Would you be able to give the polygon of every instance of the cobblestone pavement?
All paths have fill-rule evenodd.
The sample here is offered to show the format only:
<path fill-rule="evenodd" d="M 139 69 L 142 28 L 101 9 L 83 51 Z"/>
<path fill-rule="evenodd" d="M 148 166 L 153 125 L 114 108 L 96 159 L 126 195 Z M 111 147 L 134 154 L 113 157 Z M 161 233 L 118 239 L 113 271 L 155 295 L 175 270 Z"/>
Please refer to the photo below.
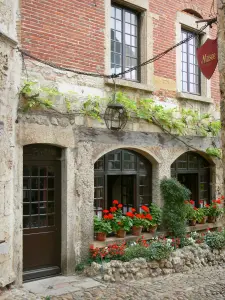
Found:
<path fill-rule="evenodd" d="M 0 295 L 0 300 L 31 300 L 35 299 L 68 300 L 86 300 L 90 299 L 119 300 L 123 299 L 130 300 L 167 300 L 214 300 L 225 299 L 225 266 L 221 266 L 207 267 L 183 274 L 174 274 L 166 276 L 162 276 L 151 279 L 144 279 L 132 282 L 122 282 L 114 284 L 105 284 L 97 287 L 85 289 L 64 295 L 58 296 L 54 296 L 50 298 L 43 297 L 31 294 L 23 290 L 12 289 L 12 290 Z"/>

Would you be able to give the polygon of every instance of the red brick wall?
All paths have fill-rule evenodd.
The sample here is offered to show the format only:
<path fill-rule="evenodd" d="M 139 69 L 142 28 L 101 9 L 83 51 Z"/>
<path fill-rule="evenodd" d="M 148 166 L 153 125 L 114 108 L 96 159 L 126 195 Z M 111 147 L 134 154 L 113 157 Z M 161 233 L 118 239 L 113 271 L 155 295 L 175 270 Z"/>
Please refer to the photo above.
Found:
<path fill-rule="evenodd" d="M 65 66 L 90 72 L 95 72 L 101 68 L 103 73 L 104 67 L 104 29 L 105 23 L 104 0 L 97 0 L 97 6 L 94 5 L 96 1 L 90 0 L 21 0 L 21 13 L 22 17 L 21 30 L 21 37 L 22 47 L 37 57 L 50 61 L 59 65 Z"/>
<path fill-rule="evenodd" d="M 66 67 L 73 68 L 89 72 L 104 72 L 104 33 L 105 23 L 104 0 L 21 0 L 22 5 L 21 10 L 22 15 L 21 32 L 21 40 L 23 49 L 27 50 L 34 55 L 38 57 Z M 154 19 L 154 28 L 153 32 L 154 46 L 154 55 L 165 50 L 176 42 L 175 29 L 176 12 L 186 9 L 192 9 L 198 12 L 204 18 L 208 18 L 211 8 L 212 0 L 165 0 L 155 1 L 149 0 L 149 8 L 151 12 L 159 15 L 159 20 Z M 174 50 L 154 64 L 155 75 L 176 80 L 176 50 Z M 212 79 L 212 96 L 217 103 L 220 98 L 219 94 L 218 75 L 217 70 Z M 212 36 L 215 36 L 216 30 L 216 25 L 212 31 Z M 166 91 L 162 92 L 163 97 L 167 96 Z"/>
<path fill-rule="evenodd" d="M 168 48 L 172 45 L 176 43 L 176 39 L 175 32 L 176 32 L 175 23 L 177 11 L 182 11 L 186 9 L 191 9 L 195 11 L 203 17 L 203 19 L 208 19 L 211 11 L 212 0 L 170 0 L 152 1 L 150 0 L 150 11 L 158 15 L 159 15 L 159 20 L 155 19 L 154 22 L 153 39 L 154 37 L 154 53 L 155 55 L 163 51 Z M 155 62 L 154 67 L 154 71 L 155 75 L 172 79 L 176 81 L 176 50 L 174 50 L 161 59 Z M 219 81 L 218 70 L 216 70 L 211 80 L 211 91 L 213 100 L 218 103 L 220 99 L 219 88 Z M 211 37 L 214 38 L 216 37 L 217 26 L 213 24 L 213 28 L 210 32 Z M 206 24 L 204 23 L 199 24 L 199 28 Z"/>

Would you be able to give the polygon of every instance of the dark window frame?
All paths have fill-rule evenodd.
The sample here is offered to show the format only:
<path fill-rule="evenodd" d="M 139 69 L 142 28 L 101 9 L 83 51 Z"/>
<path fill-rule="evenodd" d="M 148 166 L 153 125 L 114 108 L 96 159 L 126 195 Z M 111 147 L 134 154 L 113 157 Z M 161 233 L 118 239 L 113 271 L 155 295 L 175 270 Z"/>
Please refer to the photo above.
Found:
<path fill-rule="evenodd" d="M 108 176 L 113 175 L 131 175 L 135 176 L 134 180 L 135 184 L 134 191 L 135 189 L 134 202 L 134 206 L 138 212 L 140 205 L 147 204 L 147 203 L 141 203 L 140 197 L 148 198 L 148 205 L 152 202 L 152 165 L 150 161 L 149 161 L 143 156 L 131 150 L 121 149 L 117 149 L 106 154 L 98 160 L 96 161 L 95 166 L 98 166 L 98 161 L 103 158 L 104 162 L 102 169 L 94 169 L 94 174 L 95 178 L 98 177 L 102 177 L 104 181 L 104 189 L 102 197 L 102 209 L 108 209 L 113 204 L 108 202 L 108 186 L 107 182 Z M 110 154 L 114 154 L 120 152 L 120 169 L 115 169 L 113 170 L 108 168 L 109 156 Z M 126 152 L 127 152 L 135 156 L 136 168 L 128 170 L 124 168 L 124 156 Z M 147 187 L 149 193 L 145 195 L 140 195 L 140 188 L 141 184 L 140 177 L 148 177 L 147 185 L 143 184 L 143 187 Z M 139 165 L 144 162 L 145 169 L 141 169 Z M 102 210 L 100 209 L 95 209 L 95 214 Z"/>
<path fill-rule="evenodd" d="M 211 184 L 210 183 L 212 179 L 211 164 L 203 157 L 197 153 L 189 151 L 185 153 L 180 156 L 172 163 L 171 168 L 171 176 L 177 179 L 179 174 L 197 174 L 197 178 L 198 182 L 197 181 L 198 189 L 198 200 L 204 200 L 204 204 L 210 204 L 212 196 Z M 205 183 L 207 182 L 208 183 L 207 187 L 209 188 L 205 190 L 202 190 L 202 192 L 207 192 L 207 197 L 202 197 L 201 194 L 201 183 Z M 191 162 L 192 164 L 192 160 L 193 156 L 197 158 L 197 164 L 196 168 L 190 167 Z M 186 163 L 186 167 L 179 167 L 180 162 L 184 163 Z M 208 178 L 206 182 L 201 180 L 202 175 Z M 194 206 L 199 207 L 199 203 L 196 202 Z"/>
<path fill-rule="evenodd" d="M 183 27 L 181 28 L 182 40 L 183 38 L 183 33 L 187 33 L 187 37 L 194 34 L 196 35 L 189 41 L 184 44 L 186 44 L 187 52 L 183 52 L 183 44 L 181 47 L 181 76 L 182 92 L 200 96 L 202 94 L 201 79 L 201 73 L 198 65 L 197 58 L 197 54 L 195 51 L 193 55 L 195 59 L 195 62 L 191 63 L 190 60 L 190 56 L 193 54 L 190 54 L 189 49 L 190 43 L 194 38 L 195 42 L 195 49 L 197 49 L 197 48 L 201 42 L 201 35 L 196 32 L 193 31 L 189 28 Z M 194 70 L 197 66 L 198 70 L 198 80 L 193 83 L 197 88 L 198 86 L 198 90 L 196 93 L 191 91 L 190 86 L 191 82 L 190 81 L 190 75 L 196 76 L 197 73 Z M 183 80 L 183 73 L 188 73 L 187 74 L 187 90 L 186 91 L 183 87 L 183 83 L 186 82 L 186 81 Z M 183 53 L 187 53 L 187 62 L 184 62 L 183 59 Z M 183 63 L 187 63 L 187 71 L 185 72 L 183 70 Z M 193 65 L 193 73 L 190 73 L 190 66 Z"/>
<path fill-rule="evenodd" d="M 135 46 L 130 45 L 130 47 L 135 47 L 137 52 L 137 56 L 135 58 L 137 61 L 136 65 L 140 64 L 141 59 L 140 57 L 141 51 L 141 47 L 140 43 L 141 39 L 140 30 L 140 11 L 135 10 L 131 8 L 115 3 L 117 2 L 112 2 L 110 7 L 112 10 L 112 7 L 117 8 L 121 10 L 121 21 L 122 25 L 121 38 L 122 36 L 121 45 L 121 71 L 124 72 L 126 68 L 126 55 L 125 28 L 125 14 L 126 12 L 131 13 L 135 15 L 137 19 L 136 32 L 137 45 Z M 136 79 L 128 78 L 127 79 L 126 74 L 125 74 L 120 77 L 122 79 L 131 81 L 136 82 L 140 82 L 141 80 L 141 70 L 138 68 L 136 71 Z M 111 31 L 112 33 L 111 22 L 110 25 L 110 70 L 112 70 L 112 52 L 118 53 L 119 52 L 112 51 L 112 40 Z M 110 12 L 110 22 L 112 18 Z M 114 70 L 115 70 L 115 67 L 116 63 L 114 63 Z M 114 72 L 111 73 L 117 73 L 114 71 Z M 130 58 L 131 60 L 131 56 L 129 56 Z M 134 35 L 129 35 L 132 36 Z"/>

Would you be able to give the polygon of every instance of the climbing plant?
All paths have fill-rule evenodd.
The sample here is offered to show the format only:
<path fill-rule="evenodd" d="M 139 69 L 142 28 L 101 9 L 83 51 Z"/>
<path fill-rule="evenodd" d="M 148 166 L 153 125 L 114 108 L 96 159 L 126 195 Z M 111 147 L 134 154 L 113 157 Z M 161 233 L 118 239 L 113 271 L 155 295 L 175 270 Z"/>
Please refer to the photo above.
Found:
<path fill-rule="evenodd" d="M 175 107 L 173 108 L 167 108 L 151 99 L 142 99 L 136 100 L 132 99 L 122 92 L 117 92 L 116 94 L 115 101 L 122 104 L 125 108 L 129 119 L 139 119 L 158 126 L 165 132 L 172 135 L 183 143 L 188 147 L 197 150 L 178 137 L 181 136 L 187 135 L 208 136 L 217 136 L 221 128 L 220 120 L 216 120 L 211 114 L 207 113 L 201 114 L 197 111 L 191 109 Z M 19 94 L 25 99 L 21 108 L 24 111 L 38 108 L 51 109 L 56 110 L 54 103 L 56 98 L 60 97 L 64 103 L 68 113 L 81 114 L 85 116 L 88 116 L 99 121 L 103 120 L 104 111 L 109 100 L 94 96 L 88 96 L 86 100 L 79 101 L 78 95 L 74 92 L 63 93 L 58 91 L 58 89 L 54 87 L 41 87 L 37 82 L 31 81 L 26 81 Z M 215 147 L 207 148 L 207 153 L 210 155 L 221 158 L 221 150 Z"/>

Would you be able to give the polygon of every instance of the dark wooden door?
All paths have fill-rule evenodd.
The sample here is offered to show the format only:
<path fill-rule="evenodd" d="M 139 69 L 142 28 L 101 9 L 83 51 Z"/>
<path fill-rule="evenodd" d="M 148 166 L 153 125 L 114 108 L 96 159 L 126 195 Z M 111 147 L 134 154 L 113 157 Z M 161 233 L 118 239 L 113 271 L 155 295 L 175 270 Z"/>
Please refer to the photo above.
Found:
<path fill-rule="evenodd" d="M 23 258 L 24 280 L 51 275 L 60 272 L 61 260 L 61 162 L 58 155 L 59 149 L 54 146 L 27 146 L 24 157 L 23 180 Z"/>

